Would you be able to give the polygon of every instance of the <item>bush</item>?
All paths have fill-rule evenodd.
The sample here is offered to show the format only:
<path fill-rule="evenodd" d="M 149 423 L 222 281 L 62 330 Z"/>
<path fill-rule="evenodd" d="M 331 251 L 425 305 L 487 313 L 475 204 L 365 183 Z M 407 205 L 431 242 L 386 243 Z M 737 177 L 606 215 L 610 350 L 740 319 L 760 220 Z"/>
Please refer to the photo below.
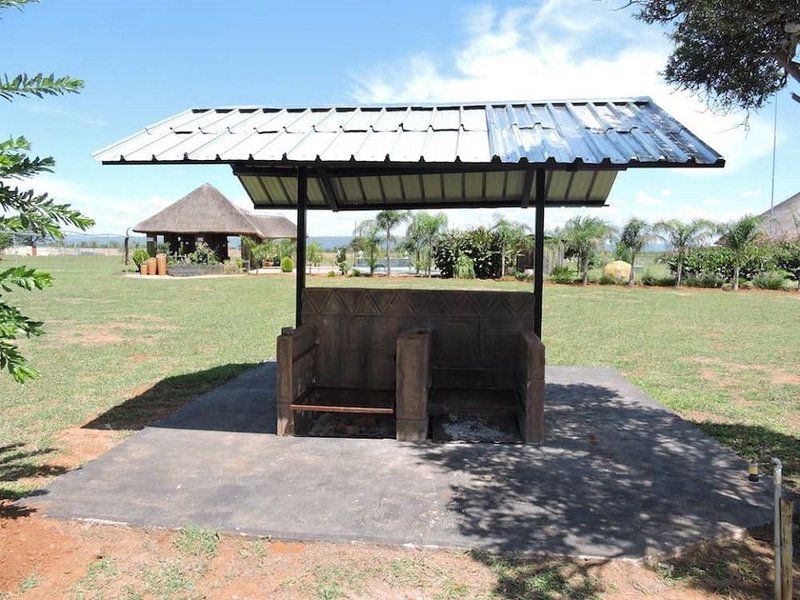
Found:
<path fill-rule="evenodd" d="M 640 282 L 645 286 L 654 286 L 667 287 L 674 286 L 676 282 L 674 278 L 669 276 L 661 277 L 654 275 L 647 270 L 640 278 Z"/>
<path fill-rule="evenodd" d="M 734 254 L 728 247 L 714 246 L 701 248 L 692 248 L 687 251 L 684 259 L 683 276 L 687 279 L 693 278 L 710 282 L 717 278 L 727 281 L 732 281 L 734 269 Z M 751 280 L 759 273 L 773 270 L 778 266 L 779 258 L 779 248 L 770 244 L 760 244 L 752 247 L 747 253 L 741 266 L 740 273 L 740 278 L 744 280 Z M 667 264 L 674 275 L 677 271 L 677 258 L 674 252 L 667 252 L 660 257 L 659 261 Z"/>
<path fill-rule="evenodd" d="M 134 264 L 138 267 L 143 263 L 147 261 L 150 257 L 149 253 L 144 249 L 139 248 L 135 250 L 132 254 L 131 258 Z"/>
<path fill-rule="evenodd" d="M 599 277 L 598 282 L 601 285 L 618 285 L 622 283 L 619 279 L 613 276 L 607 274 L 603 274 Z"/>
<path fill-rule="evenodd" d="M 470 259 L 473 265 L 474 276 L 480 279 L 499 278 L 501 270 L 501 258 L 502 240 L 498 232 L 479 227 L 475 229 L 461 232 L 452 232 L 443 234 L 433 248 L 433 258 L 442 278 L 450 278 L 456 276 L 457 262 L 462 255 Z"/>
<path fill-rule="evenodd" d="M 339 261 L 338 263 L 337 261 L 337 266 L 341 275 L 346 275 L 349 269 L 349 264 L 345 261 Z"/>
<path fill-rule="evenodd" d="M 550 280 L 555 283 L 562 284 L 570 284 L 574 282 L 575 276 L 573 270 L 564 264 L 563 266 L 558 266 L 553 268 L 550 275 Z"/>
<path fill-rule="evenodd" d="M 347 276 L 350 277 L 359 277 L 363 274 L 362 273 L 359 269 L 355 268 L 354 268 L 349 271 L 349 272 Z"/>
<path fill-rule="evenodd" d="M 187 255 L 188 261 L 192 264 L 205 264 L 212 265 L 217 264 L 220 262 L 214 251 L 210 247 L 206 242 L 200 242 L 196 247 L 195 251 Z"/>
<path fill-rule="evenodd" d="M 281 260 L 280 265 L 281 271 L 284 273 L 291 273 L 294 268 L 294 264 L 292 258 L 288 256 L 284 256 Z"/>
<path fill-rule="evenodd" d="M 460 279 L 474 279 L 476 276 L 475 269 L 475 265 L 473 261 L 469 256 L 463 254 L 458 257 L 456 263 L 455 272 L 455 276 Z"/>
<path fill-rule="evenodd" d="M 786 280 L 786 276 L 785 272 L 773 270 L 774 271 L 769 271 L 755 275 L 753 279 L 753 285 L 758 288 L 762 289 L 777 290 L 783 289 Z"/>
<path fill-rule="evenodd" d="M 523 271 L 515 271 L 514 274 L 515 279 L 520 282 L 529 281 L 532 279 L 532 276 L 528 274 Z"/>
<path fill-rule="evenodd" d="M 716 274 L 706 274 L 705 273 L 698 275 L 691 275 L 684 280 L 685 285 L 690 287 L 709 288 L 722 288 L 725 283 L 725 279 L 721 276 Z"/>
<path fill-rule="evenodd" d="M 337 276 L 337 272 L 333 270 L 331 270 L 327 272 L 327 277 L 332 278 L 330 277 L 335 277 Z"/>

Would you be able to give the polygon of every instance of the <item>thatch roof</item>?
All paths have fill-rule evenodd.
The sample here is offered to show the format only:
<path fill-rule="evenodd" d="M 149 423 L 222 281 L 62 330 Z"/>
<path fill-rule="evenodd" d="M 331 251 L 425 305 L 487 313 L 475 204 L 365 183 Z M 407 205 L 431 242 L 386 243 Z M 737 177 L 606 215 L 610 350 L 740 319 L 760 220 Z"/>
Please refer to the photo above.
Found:
<path fill-rule="evenodd" d="M 777 241 L 789 239 L 797 239 L 800 235 L 800 193 L 797 193 L 779 204 L 775 205 L 772 211 L 768 210 L 760 215 L 761 221 L 759 229 L 764 235 L 770 239 Z"/>
<path fill-rule="evenodd" d="M 133 230 L 141 233 L 162 234 L 166 233 L 185 234 L 215 233 L 232 236 L 245 235 L 261 239 L 296 239 L 296 226 L 286 218 L 261 215 L 245 211 L 235 205 L 213 186 L 206 183 L 154 215 L 136 225 Z"/>

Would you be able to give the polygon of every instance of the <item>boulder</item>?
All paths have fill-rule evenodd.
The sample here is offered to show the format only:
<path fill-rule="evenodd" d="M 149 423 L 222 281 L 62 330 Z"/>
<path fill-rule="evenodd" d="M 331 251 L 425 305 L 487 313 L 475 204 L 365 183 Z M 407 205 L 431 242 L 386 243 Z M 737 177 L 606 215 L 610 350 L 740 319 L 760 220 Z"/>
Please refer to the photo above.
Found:
<path fill-rule="evenodd" d="M 631 265 L 625 261 L 617 260 L 606 264 L 603 268 L 603 274 L 609 277 L 612 277 L 623 282 L 627 282 L 629 278 L 631 269 Z"/>

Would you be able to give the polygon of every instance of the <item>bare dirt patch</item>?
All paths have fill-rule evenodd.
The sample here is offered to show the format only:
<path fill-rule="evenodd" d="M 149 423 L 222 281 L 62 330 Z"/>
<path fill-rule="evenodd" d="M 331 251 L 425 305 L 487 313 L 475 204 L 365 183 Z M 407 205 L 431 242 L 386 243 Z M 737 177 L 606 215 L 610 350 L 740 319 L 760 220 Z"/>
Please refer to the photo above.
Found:
<path fill-rule="evenodd" d="M 702 356 L 693 356 L 686 360 L 701 364 L 718 367 L 725 372 L 721 374 L 713 369 L 702 369 L 699 373 L 702 378 L 723 385 L 727 385 L 730 380 L 730 376 L 738 372 L 745 371 L 753 371 L 762 373 L 770 378 L 771 382 L 777 385 L 800 385 L 800 375 L 783 371 L 774 367 L 765 365 L 740 363 Z"/>
<path fill-rule="evenodd" d="M 92 324 L 81 324 L 68 321 L 59 321 L 59 328 L 48 336 L 49 343 L 83 346 L 92 346 L 118 344 L 130 341 L 149 344 L 157 341 L 162 333 L 177 330 L 176 326 L 169 324 L 163 317 L 155 316 L 148 316 L 146 320 L 141 322 L 113 322 L 100 325 Z M 125 335 L 134 332 L 135 336 Z"/>
<path fill-rule="evenodd" d="M 650 567 L 629 561 L 605 561 L 543 557 L 516 557 L 485 554 L 345 544 L 283 542 L 199 532 L 209 543 L 187 548 L 178 541 L 190 533 L 51 520 L 36 514 L 12 513 L 7 507 L 0 512 L 0 591 L 22 598 L 95 597 L 323 598 L 586 598 L 629 599 L 647 597 L 669 600 L 702 600 L 712 598 L 764 598 L 769 592 L 770 545 L 768 536 L 758 531 L 742 540 L 701 544 L 688 550 L 679 558 Z"/>

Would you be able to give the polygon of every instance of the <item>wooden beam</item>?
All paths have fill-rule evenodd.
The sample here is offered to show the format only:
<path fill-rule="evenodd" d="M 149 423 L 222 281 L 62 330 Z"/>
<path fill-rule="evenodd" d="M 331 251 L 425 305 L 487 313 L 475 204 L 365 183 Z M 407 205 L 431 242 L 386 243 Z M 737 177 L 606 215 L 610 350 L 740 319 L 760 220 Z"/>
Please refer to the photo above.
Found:
<path fill-rule="evenodd" d="M 531 190 L 533 182 L 535 172 L 537 172 L 532 168 L 528 168 L 525 173 L 523 183 L 523 188 L 521 198 L 521 207 L 526 208 L 529 206 Z"/>
<path fill-rule="evenodd" d="M 330 209 L 334 212 L 339 212 L 339 205 L 335 189 L 329 175 L 326 171 L 320 169 L 318 173 L 318 179 L 326 201 Z"/>
<path fill-rule="evenodd" d="M 535 205 L 536 209 L 535 222 L 534 273 L 534 332 L 541 341 L 542 333 L 543 295 L 544 239 L 545 195 L 545 169 L 537 169 L 535 181 Z"/>
<path fill-rule="evenodd" d="M 296 325 L 299 327 L 302 323 L 302 295 L 305 287 L 306 275 L 306 255 L 307 233 L 306 219 L 307 215 L 307 173 L 305 167 L 299 167 L 297 175 L 297 245 L 296 284 Z"/>

